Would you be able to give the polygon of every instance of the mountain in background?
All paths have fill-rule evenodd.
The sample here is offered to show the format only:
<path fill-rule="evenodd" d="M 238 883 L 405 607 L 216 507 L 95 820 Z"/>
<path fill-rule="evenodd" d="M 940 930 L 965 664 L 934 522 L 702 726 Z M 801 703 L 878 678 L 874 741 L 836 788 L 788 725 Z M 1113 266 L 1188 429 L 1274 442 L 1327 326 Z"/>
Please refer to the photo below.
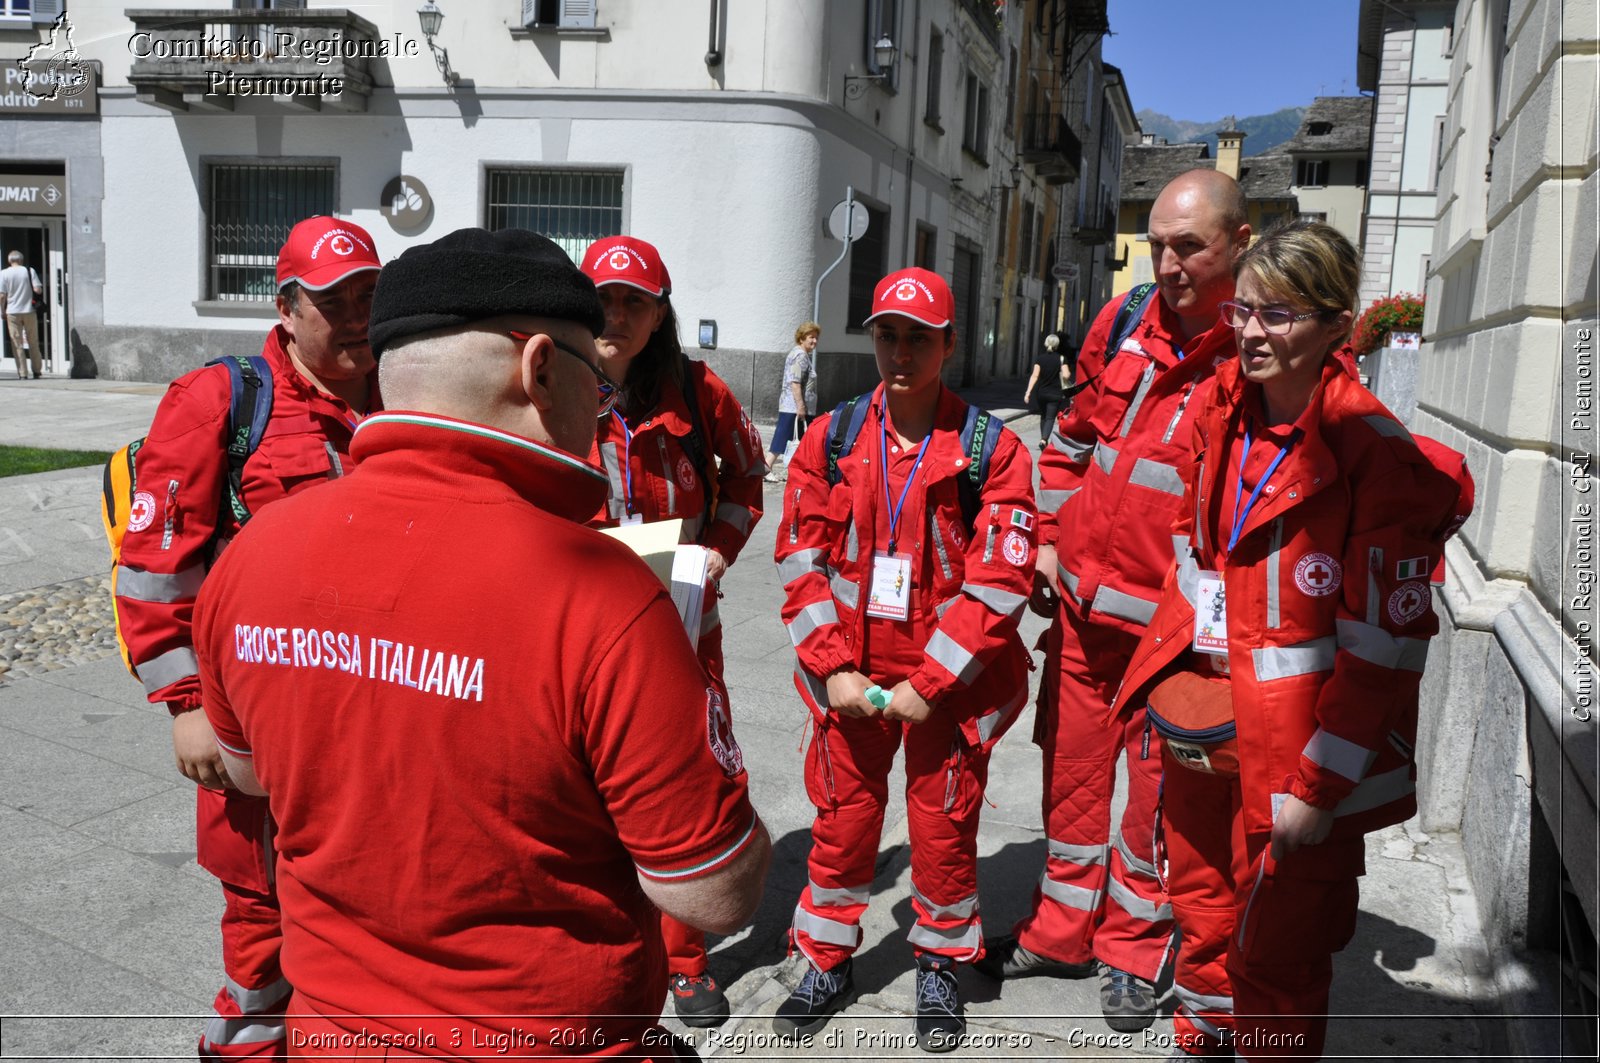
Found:
<path fill-rule="evenodd" d="M 1245 155 L 1259 155 L 1269 151 L 1294 137 L 1307 107 L 1288 107 L 1269 114 L 1238 118 L 1236 125 L 1248 133 L 1243 146 Z M 1205 141 L 1209 147 L 1211 157 L 1215 158 L 1217 141 L 1215 131 L 1224 125 L 1224 117 L 1206 123 L 1175 119 L 1146 108 L 1136 113 L 1144 133 L 1163 137 L 1171 144 Z"/>

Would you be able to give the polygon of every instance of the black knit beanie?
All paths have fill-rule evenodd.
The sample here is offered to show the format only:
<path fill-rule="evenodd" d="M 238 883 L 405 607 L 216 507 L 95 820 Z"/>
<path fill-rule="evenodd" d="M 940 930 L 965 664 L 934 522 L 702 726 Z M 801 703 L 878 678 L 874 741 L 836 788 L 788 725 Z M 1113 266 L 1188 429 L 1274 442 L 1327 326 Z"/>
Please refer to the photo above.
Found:
<path fill-rule="evenodd" d="M 598 335 L 604 330 L 604 317 L 595 287 L 559 246 L 542 235 L 516 228 L 490 232 L 479 227 L 454 231 L 430 243 L 410 248 L 381 269 L 373 297 L 369 325 L 369 343 L 376 358 L 390 345 L 416 334 L 460 325 L 479 319 L 512 314 L 573 320 Z"/>

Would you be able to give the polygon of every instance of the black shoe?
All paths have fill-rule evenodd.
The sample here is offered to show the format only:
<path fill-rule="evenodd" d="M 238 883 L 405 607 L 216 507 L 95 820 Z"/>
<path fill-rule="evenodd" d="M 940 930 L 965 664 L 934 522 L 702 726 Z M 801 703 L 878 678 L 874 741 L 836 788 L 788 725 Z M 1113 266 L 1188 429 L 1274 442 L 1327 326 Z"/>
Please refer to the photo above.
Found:
<path fill-rule="evenodd" d="M 686 1026 L 698 1028 L 711 1028 L 720 1026 L 730 1018 L 730 1008 L 726 996 L 709 973 L 693 976 L 678 973 L 670 976 L 669 983 L 672 992 L 676 1015 Z"/>
<path fill-rule="evenodd" d="M 799 985 L 779 1007 L 773 1018 L 773 1028 L 781 1037 L 792 1038 L 809 1033 L 823 1025 L 833 1013 L 842 1008 L 853 989 L 851 960 L 846 959 L 842 964 L 828 971 L 821 971 L 810 965 Z"/>
<path fill-rule="evenodd" d="M 945 1052 L 955 1049 L 966 1029 L 962 1005 L 960 1001 L 954 960 L 930 954 L 922 954 L 917 956 L 915 1037 L 920 1048 L 928 1052 Z"/>
<path fill-rule="evenodd" d="M 1036 954 L 1024 948 L 1013 934 L 986 940 L 986 955 L 973 965 L 975 970 L 995 980 L 1033 975 L 1045 975 L 1075 979 L 1087 977 L 1095 972 L 1097 964 L 1092 960 L 1077 964 L 1060 961 Z"/>
<path fill-rule="evenodd" d="M 1100 997 L 1103 1015 L 1108 1026 L 1115 1031 L 1125 1033 L 1139 1032 L 1152 1025 L 1156 1010 L 1156 993 L 1153 985 L 1129 972 L 1102 964 L 1100 975 Z"/>

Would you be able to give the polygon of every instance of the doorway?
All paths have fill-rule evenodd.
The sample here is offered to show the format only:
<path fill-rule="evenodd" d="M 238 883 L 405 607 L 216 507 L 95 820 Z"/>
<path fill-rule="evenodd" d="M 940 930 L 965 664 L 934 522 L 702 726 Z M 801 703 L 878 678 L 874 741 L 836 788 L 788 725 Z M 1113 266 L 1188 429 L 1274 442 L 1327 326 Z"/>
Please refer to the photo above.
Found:
<path fill-rule="evenodd" d="M 35 300 L 44 373 L 51 375 L 70 376 L 70 349 L 67 340 L 67 286 L 65 225 L 60 217 L 0 216 L 0 266 L 5 265 L 5 258 L 14 250 L 22 253 L 25 265 L 36 272 L 43 288 L 43 295 Z M 5 358 L 15 358 L 8 330 L 1 328 Z M 21 361 L 13 363 L 20 369 Z"/>

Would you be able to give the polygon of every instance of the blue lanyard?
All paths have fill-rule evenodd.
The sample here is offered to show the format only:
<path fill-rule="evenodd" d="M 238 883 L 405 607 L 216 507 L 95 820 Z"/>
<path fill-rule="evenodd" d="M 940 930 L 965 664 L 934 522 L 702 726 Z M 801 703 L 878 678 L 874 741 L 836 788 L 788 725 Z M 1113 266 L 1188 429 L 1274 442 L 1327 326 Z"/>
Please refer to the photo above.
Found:
<path fill-rule="evenodd" d="M 895 553 L 896 539 L 896 530 L 903 505 L 922 461 L 928 441 L 931 437 L 931 430 L 919 446 L 916 459 L 903 487 L 898 504 L 893 500 L 890 488 L 888 468 L 889 464 L 886 427 L 887 413 L 886 408 L 880 422 L 880 434 L 882 475 L 886 500 L 890 508 L 890 524 L 888 546 L 888 552 L 892 557 Z"/>
<path fill-rule="evenodd" d="M 1228 549 L 1231 554 L 1239 539 L 1243 526 L 1269 480 L 1293 445 L 1299 431 L 1292 433 L 1288 442 L 1281 448 L 1252 492 L 1241 515 L 1239 505 L 1244 477 L 1244 467 L 1248 460 L 1251 446 L 1250 432 L 1247 428 L 1243 436 L 1244 449 L 1241 459 L 1236 485 L 1233 520 Z"/>
<path fill-rule="evenodd" d="M 624 515 L 631 515 L 631 443 L 634 434 L 621 414 L 613 407 L 611 414 L 622 429 L 625 441 L 622 463 L 625 480 L 625 494 L 622 500 Z"/>

